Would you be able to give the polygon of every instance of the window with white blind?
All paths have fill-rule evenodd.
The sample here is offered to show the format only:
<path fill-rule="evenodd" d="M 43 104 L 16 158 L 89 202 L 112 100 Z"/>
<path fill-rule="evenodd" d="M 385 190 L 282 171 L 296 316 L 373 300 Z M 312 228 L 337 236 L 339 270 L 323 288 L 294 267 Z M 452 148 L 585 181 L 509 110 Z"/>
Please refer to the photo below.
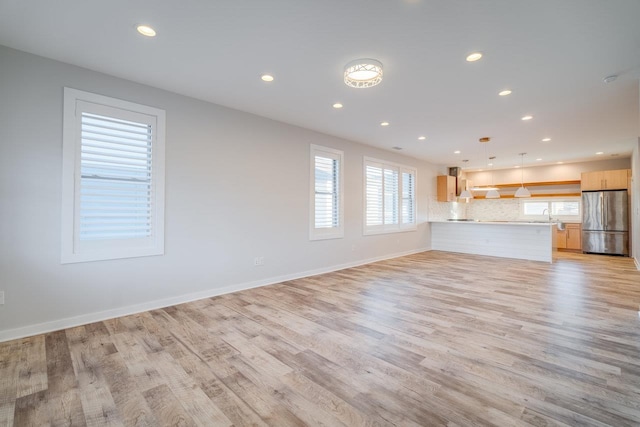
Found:
<path fill-rule="evenodd" d="M 364 234 L 375 234 L 411 230 L 416 230 L 416 170 L 405 166 L 365 157 L 364 162 L 365 199 Z"/>
<path fill-rule="evenodd" d="M 344 236 L 343 212 L 343 152 L 341 151 L 315 145 L 310 146 L 310 184 L 311 188 L 310 221 L 310 240 L 340 238 Z"/>
<path fill-rule="evenodd" d="M 154 255 L 164 254 L 164 132 L 165 112 L 158 109 L 73 89 L 65 88 L 64 99 L 63 164 L 62 263 L 68 263 Z"/>

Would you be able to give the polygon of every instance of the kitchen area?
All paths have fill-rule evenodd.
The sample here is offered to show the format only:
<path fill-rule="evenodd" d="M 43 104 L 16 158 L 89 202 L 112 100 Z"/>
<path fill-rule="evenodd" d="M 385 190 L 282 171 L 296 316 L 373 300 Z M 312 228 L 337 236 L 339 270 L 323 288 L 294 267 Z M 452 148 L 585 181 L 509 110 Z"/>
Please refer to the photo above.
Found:
<path fill-rule="evenodd" d="M 460 168 L 448 168 L 446 173 L 436 177 L 436 197 L 430 201 L 429 218 L 431 225 L 431 248 L 436 250 L 547 262 L 552 262 L 558 251 L 595 254 L 630 256 L 630 240 L 631 172 L 629 159 L 608 159 L 599 161 L 525 168 L 527 179 L 521 178 L 526 174 L 522 169 L 463 172 Z"/>

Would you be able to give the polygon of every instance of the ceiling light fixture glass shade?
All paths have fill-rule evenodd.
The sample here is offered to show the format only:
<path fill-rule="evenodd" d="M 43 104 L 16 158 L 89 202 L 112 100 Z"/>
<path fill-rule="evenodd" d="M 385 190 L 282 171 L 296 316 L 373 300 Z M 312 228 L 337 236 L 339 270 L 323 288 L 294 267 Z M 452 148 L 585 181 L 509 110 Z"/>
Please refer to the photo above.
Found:
<path fill-rule="evenodd" d="M 523 187 L 521 187 L 516 191 L 515 196 L 515 197 L 522 198 L 526 198 L 531 197 L 531 193 L 530 192 L 527 188 Z"/>
<path fill-rule="evenodd" d="M 462 191 L 459 197 L 459 198 L 468 199 L 473 199 L 473 196 L 471 192 L 470 191 L 465 189 L 465 190 Z"/>
<path fill-rule="evenodd" d="M 529 190 L 524 187 L 523 173 L 524 173 L 523 163 L 524 157 L 527 153 L 520 153 L 521 159 L 521 187 L 516 191 L 515 196 L 515 197 L 520 198 L 526 198 L 531 197 L 531 194 Z"/>
<path fill-rule="evenodd" d="M 344 73 L 344 81 L 347 86 L 358 88 L 367 88 L 375 86 L 381 82 L 383 75 L 383 67 L 381 62 L 373 59 L 359 59 L 350 62 L 345 66 Z"/>
<path fill-rule="evenodd" d="M 490 190 L 489 190 L 485 196 L 485 198 L 490 199 L 495 199 L 500 198 L 500 195 L 498 191 L 494 189 Z"/>

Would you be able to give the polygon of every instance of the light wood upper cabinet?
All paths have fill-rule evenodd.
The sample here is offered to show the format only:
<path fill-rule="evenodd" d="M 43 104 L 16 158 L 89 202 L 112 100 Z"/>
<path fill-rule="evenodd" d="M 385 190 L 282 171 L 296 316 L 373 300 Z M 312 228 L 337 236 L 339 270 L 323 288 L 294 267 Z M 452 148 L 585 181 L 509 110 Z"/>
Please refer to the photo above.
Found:
<path fill-rule="evenodd" d="M 456 177 L 452 176 L 443 175 L 441 176 L 437 176 L 437 200 L 441 202 L 449 202 L 456 201 Z"/>
<path fill-rule="evenodd" d="M 621 170 L 601 171 L 581 173 L 581 190 L 584 191 L 613 190 L 627 189 L 630 170 L 626 169 Z"/>

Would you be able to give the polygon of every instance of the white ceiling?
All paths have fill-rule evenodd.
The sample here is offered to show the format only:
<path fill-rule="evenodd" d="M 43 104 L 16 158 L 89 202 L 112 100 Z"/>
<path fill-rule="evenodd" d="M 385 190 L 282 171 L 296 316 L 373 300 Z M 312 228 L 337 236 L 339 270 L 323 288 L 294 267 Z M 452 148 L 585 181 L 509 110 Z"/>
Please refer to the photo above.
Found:
<path fill-rule="evenodd" d="M 527 152 L 525 163 L 545 163 L 598 159 L 612 155 L 629 156 L 639 133 L 640 0 L 182 0 L 120 0 L 98 1 L 74 0 L 0 0 L 0 44 L 310 129 L 383 148 L 402 147 L 405 154 L 440 164 L 459 165 L 467 158 L 471 167 L 482 167 L 487 163 L 478 137 L 491 136 L 488 154 L 497 156 L 496 167 L 510 167 L 521 162 L 518 153 Z M 372 89 L 353 89 L 342 82 L 342 69 L 348 61 L 364 57 L 376 58 L 384 64 L 384 82 Z M 158 31 L 157 37 L 148 40 L 134 31 L 137 23 L 147 23 Z M 465 62 L 466 55 L 480 50 L 485 57 L 476 63 Z M 263 83 L 259 76 L 268 72 L 276 77 L 273 83 Z M 601 80 L 612 73 L 620 77 L 608 85 Z M 500 97 L 496 94 L 506 87 L 514 91 L 509 97 Z M 526 113 L 535 116 L 529 123 L 519 120 Z M 341 111 L 331 108 L 337 100 L 345 105 Z M 378 125 L 382 120 L 392 124 L 385 128 Z M 548 143 L 540 143 L 545 136 L 553 139 Z"/>

